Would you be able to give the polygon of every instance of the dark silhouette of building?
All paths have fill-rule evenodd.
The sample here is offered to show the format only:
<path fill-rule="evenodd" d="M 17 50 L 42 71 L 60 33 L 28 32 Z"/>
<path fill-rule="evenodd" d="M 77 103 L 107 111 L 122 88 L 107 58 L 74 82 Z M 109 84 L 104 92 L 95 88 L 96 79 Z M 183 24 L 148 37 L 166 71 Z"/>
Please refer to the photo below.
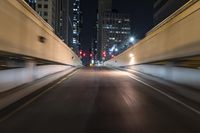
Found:
<path fill-rule="evenodd" d="M 177 10 L 178 9 L 189 1 L 190 0 L 154 0 L 154 25 L 155 25 L 161 22 L 162 21 Z"/>
<path fill-rule="evenodd" d="M 70 36 L 70 44 L 72 44 L 72 47 L 77 54 L 79 53 L 80 45 L 81 45 L 80 40 L 80 35 L 82 23 L 82 18 L 81 20 L 82 14 L 80 8 L 80 0 L 70 0 L 70 22 L 71 26 L 70 33 L 73 33 Z"/>
<path fill-rule="evenodd" d="M 97 52 L 98 50 L 97 55 L 97 60 L 101 61 L 102 59 L 102 54 L 103 50 L 102 45 L 102 39 L 103 23 L 103 15 L 104 13 L 112 10 L 112 0 L 99 0 L 98 2 L 98 6 L 97 21 Z"/>
<path fill-rule="evenodd" d="M 57 0 L 56 3 L 56 9 L 55 22 L 56 20 L 55 25 L 55 32 L 60 38 L 62 40 L 67 44 L 69 45 L 69 26 L 70 28 L 69 19 L 69 0 Z"/>

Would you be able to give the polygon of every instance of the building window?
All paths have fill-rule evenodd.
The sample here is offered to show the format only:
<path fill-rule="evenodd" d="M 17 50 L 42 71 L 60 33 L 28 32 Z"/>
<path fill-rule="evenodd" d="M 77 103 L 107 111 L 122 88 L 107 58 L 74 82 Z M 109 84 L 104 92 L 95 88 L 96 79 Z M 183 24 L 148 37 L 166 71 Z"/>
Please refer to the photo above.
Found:
<path fill-rule="evenodd" d="M 38 11 L 38 13 L 41 17 L 42 16 L 42 12 L 40 11 Z"/>
<path fill-rule="evenodd" d="M 46 4 L 45 3 L 44 8 L 48 8 L 48 5 Z"/>
<path fill-rule="evenodd" d="M 48 16 L 48 12 L 45 11 L 44 14 L 44 16 Z"/>
<path fill-rule="evenodd" d="M 38 4 L 38 8 L 42 8 L 42 5 L 40 4 Z"/>

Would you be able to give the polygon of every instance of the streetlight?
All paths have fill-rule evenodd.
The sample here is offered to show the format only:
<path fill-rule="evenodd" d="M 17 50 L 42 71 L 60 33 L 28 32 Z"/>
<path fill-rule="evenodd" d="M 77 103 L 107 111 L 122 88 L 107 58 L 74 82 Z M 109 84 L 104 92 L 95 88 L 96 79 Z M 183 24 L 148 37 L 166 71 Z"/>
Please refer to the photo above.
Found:
<path fill-rule="evenodd" d="M 130 37 L 129 40 L 129 42 L 133 43 L 135 40 L 135 38 L 134 37 Z"/>
<path fill-rule="evenodd" d="M 131 52 L 129 55 L 130 58 L 134 57 L 134 56 Z"/>

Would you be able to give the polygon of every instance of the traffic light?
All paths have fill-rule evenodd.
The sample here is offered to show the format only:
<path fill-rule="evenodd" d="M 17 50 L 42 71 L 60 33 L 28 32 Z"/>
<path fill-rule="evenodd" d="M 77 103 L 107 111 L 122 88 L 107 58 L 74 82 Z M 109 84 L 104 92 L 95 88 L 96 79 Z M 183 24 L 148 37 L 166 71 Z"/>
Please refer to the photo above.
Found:
<path fill-rule="evenodd" d="M 92 52 L 90 55 L 91 59 L 93 56 Z"/>
<path fill-rule="evenodd" d="M 81 56 L 83 53 L 83 51 L 81 49 L 79 53 Z"/>
<path fill-rule="evenodd" d="M 106 56 L 106 51 L 102 51 L 104 52 L 102 54 L 105 59 Z"/>

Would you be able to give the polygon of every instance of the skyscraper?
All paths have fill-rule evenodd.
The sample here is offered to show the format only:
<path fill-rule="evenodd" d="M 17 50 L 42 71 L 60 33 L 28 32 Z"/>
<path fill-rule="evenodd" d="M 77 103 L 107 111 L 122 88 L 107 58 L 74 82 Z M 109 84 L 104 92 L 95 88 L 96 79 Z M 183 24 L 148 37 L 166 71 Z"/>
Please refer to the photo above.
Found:
<path fill-rule="evenodd" d="M 103 15 L 104 13 L 112 10 L 112 0 L 99 0 L 98 3 L 98 7 L 97 22 L 97 52 L 98 50 L 97 54 L 97 58 L 100 62 L 102 59 L 102 51 L 103 53 L 102 39 L 103 35 L 102 37 L 103 25 Z"/>
<path fill-rule="evenodd" d="M 80 48 L 80 41 L 81 21 L 80 1 L 80 0 L 34 0 L 25 0 L 32 8 L 36 10 L 36 11 L 45 21 L 51 25 L 54 30 L 56 35 L 70 47 L 74 52 L 78 53 Z"/>
<path fill-rule="evenodd" d="M 131 23 L 130 17 L 128 14 L 124 14 L 116 12 L 117 11 L 114 11 L 110 12 L 105 12 L 103 16 L 102 31 L 101 37 L 102 35 L 101 43 L 102 51 L 107 55 L 103 55 L 103 60 L 106 60 L 111 58 L 121 52 L 126 48 L 127 48 L 129 43 L 127 43 L 127 41 L 131 35 L 131 27 L 130 23 Z"/>
<path fill-rule="evenodd" d="M 49 24 L 54 28 L 52 29 L 55 29 L 56 15 L 56 0 L 38 0 L 36 6 L 36 10 L 39 15 Z"/>
<path fill-rule="evenodd" d="M 52 5 L 53 9 L 52 7 L 53 12 L 55 10 L 55 13 L 51 15 L 55 16 L 55 26 L 52 27 L 55 29 L 55 33 L 75 52 L 78 54 L 79 52 L 80 42 L 81 18 L 80 4 L 80 0 L 50 0 L 56 2 L 51 4 L 55 4 L 55 8 Z M 48 0 L 44 0 L 42 1 L 46 1 Z"/>
<path fill-rule="evenodd" d="M 131 20 L 129 15 L 120 13 L 116 10 L 112 10 L 112 1 L 110 0 L 99 0 L 99 5 L 98 10 L 99 8 L 97 19 L 97 43 L 98 43 L 97 47 L 98 49 L 97 58 L 99 61 L 103 61 L 111 58 L 120 52 L 121 52 L 121 50 L 129 46 L 124 46 L 128 44 L 124 44 L 128 39 L 131 35 Z"/>
<path fill-rule="evenodd" d="M 55 32 L 60 38 L 62 40 L 67 44 L 69 45 L 69 26 L 70 28 L 69 20 L 70 22 L 69 17 L 69 0 L 56 0 L 56 11 L 55 15 L 56 13 L 55 18 Z"/>
<path fill-rule="evenodd" d="M 73 7 L 69 10 L 71 10 L 70 16 L 70 20 L 72 27 L 72 36 L 71 34 L 72 38 L 71 43 L 72 43 L 72 47 L 76 53 L 80 53 L 78 52 L 80 48 L 80 39 L 81 23 L 81 17 L 80 4 L 80 0 L 71 0 L 71 4 L 72 6 L 70 7 Z"/>

